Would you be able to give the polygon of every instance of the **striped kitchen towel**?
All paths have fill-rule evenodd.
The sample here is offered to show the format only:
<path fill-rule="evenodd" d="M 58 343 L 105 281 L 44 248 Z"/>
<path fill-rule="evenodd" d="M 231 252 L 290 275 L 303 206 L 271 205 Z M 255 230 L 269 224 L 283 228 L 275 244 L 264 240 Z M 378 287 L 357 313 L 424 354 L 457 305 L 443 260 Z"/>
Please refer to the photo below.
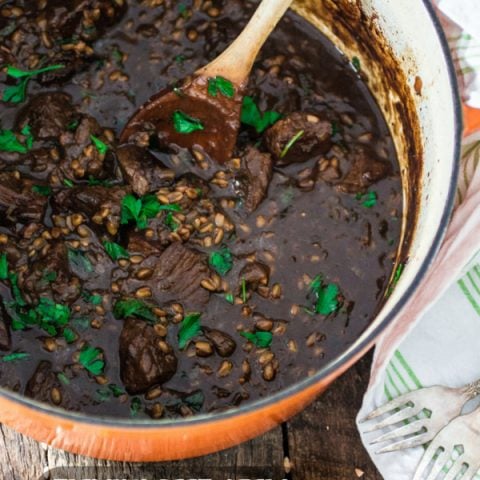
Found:
<path fill-rule="evenodd" d="M 480 74 L 480 0 L 441 0 L 439 4 L 441 18 L 450 44 L 465 105 L 465 133 L 462 151 L 461 170 L 457 192 L 456 207 L 442 247 L 423 283 L 395 321 L 380 338 L 376 345 L 369 386 L 357 419 L 364 418 L 370 411 L 395 397 L 421 387 L 439 384 L 457 387 L 480 378 L 480 170 L 480 109 Z M 365 426 L 358 424 L 362 441 L 385 480 L 411 480 L 424 451 L 422 447 L 380 455 L 375 452 L 383 445 L 368 445 L 379 433 L 364 434 Z"/>

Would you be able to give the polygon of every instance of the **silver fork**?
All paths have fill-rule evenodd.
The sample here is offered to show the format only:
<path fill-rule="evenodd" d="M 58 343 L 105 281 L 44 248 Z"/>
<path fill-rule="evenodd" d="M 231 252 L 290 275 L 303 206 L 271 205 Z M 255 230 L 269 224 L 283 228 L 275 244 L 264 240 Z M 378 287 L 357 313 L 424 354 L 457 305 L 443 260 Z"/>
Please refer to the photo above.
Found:
<path fill-rule="evenodd" d="M 414 480 L 420 480 L 428 473 L 427 480 L 437 480 L 443 476 L 443 480 L 472 480 L 480 468 L 480 407 L 471 413 L 457 417 L 439 432 L 425 452 L 416 470 Z M 444 473 L 448 467 L 448 473 Z"/>
<path fill-rule="evenodd" d="M 396 398 L 373 411 L 361 422 L 367 422 L 390 412 L 389 416 L 379 421 L 364 432 L 367 433 L 390 427 L 396 428 L 375 438 L 370 444 L 391 442 L 376 453 L 383 453 L 420 446 L 432 440 L 443 427 L 460 414 L 465 403 L 480 394 L 480 379 L 465 386 L 458 388 L 439 386 L 428 387 L 413 391 Z"/>

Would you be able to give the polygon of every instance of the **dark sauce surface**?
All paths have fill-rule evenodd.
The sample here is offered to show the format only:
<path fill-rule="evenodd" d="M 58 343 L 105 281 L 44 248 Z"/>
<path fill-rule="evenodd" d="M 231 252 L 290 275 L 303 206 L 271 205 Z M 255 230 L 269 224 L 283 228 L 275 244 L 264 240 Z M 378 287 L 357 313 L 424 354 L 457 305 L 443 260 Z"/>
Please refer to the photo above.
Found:
<path fill-rule="evenodd" d="M 70 308 L 69 325 L 76 339 L 68 344 L 60 330 L 53 336 L 37 325 L 19 330 L 13 327 L 12 280 L 0 280 L 0 292 L 4 305 L 0 312 L 0 385 L 67 409 L 109 416 L 174 417 L 227 408 L 264 397 L 308 376 L 346 349 L 369 324 L 384 296 L 398 244 L 402 201 L 401 184 L 392 139 L 375 101 L 351 64 L 312 26 L 290 11 L 263 47 L 251 76 L 246 94 L 255 98 L 261 111 L 276 110 L 286 118 L 294 112 L 305 112 L 332 126 L 328 150 L 297 162 L 274 164 L 267 197 L 248 209 L 248 149 L 254 147 L 257 156 L 268 152 L 268 131 L 262 135 L 242 125 L 234 159 L 221 167 L 184 151 L 158 151 L 150 138 L 150 150 L 162 167 L 176 172 L 171 184 L 148 191 L 179 205 L 192 225 L 201 215 L 207 219 L 184 239 L 165 228 L 165 211 L 150 220 L 147 229 L 136 229 L 134 224 L 120 225 L 118 217 L 97 217 L 75 197 L 80 189 L 98 188 L 117 209 L 132 183 L 119 167 L 117 136 L 133 112 L 153 94 L 190 74 L 215 57 L 237 36 L 254 10 L 255 3 L 230 0 L 211 2 L 165 2 L 127 2 L 108 23 L 102 23 L 104 1 L 83 3 L 99 4 L 102 12 L 91 41 L 85 41 L 91 48 L 67 78 L 32 78 L 24 104 L 0 104 L 1 128 L 19 132 L 19 110 L 45 92 L 65 92 L 72 96 L 72 121 L 80 123 L 90 115 L 102 126 L 88 131 L 110 146 L 106 156 L 79 148 L 72 157 L 91 154 L 99 166 L 87 162 L 86 169 L 35 170 L 27 160 L 37 149 L 46 149 L 51 163 L 68 154 L 61 138 L 35 139 L 32 150 L 25 154 L 0 153 L 0 255 L 6 253 L 10 270 L 17 273 L 19 287 L 26 302 L 34 307 L 42 297 Z M 182 290 L 175 294 L 155 291 L 162 278 L 138 279 L 141 268 L 154 269 L 164 251 L 181 242 L 201 259 L 203 280 L 214 271 L 208 267 L 208 255 L 226 245 L 234 257 L 233 267 L 212 292 L 185 294 L 196 280 L 182 277 Z M 119 352 L 121 332 L 127 322 L 151 341 L 150 352 L 162 341 L 165 351 L 152 356 L 173 355 L 177 363 L 167 380 L 129 387 Z M 24 14 L 0 18 L 0 44 L 12 54 L 0 53 L 0 63 L 31 70 L 30 55 L 55 59 L 56 47 L 12 48 L 15 25 L 37 21 L 40 10 L 28 9 L 27 2 L 1 2 L 0 9 L 19 7 Z M 158 309 L 156 326 L 142 319 L 115 319 L 112 308 L 119 299 L 133 298 L 142 286 L 155 292 L 141 300 Z M 320 274 L 326 284 L 338 286 L 338 307 L 328 315 L 312 314 L 311 282 Z M 11 206 L 34 185 L 49 185 L 53 191 L 48 197 L 32 194 L 42 210 L 40 217 L 18 213 L 30 200 L 15 208 Z M 178 333 L 183 319 L 191 312 L 200 312 L 203 332 L 193 337 L 184 350 L 179 348 Z M 100 349 L 106 368 L 98 375 L 88 372 L 78 355 L 85 345 Z M 269 267 L 268 284 L 258 279 L 242 288 L 245 266 L 257 262 Z M 274 334 L 269 348 L 258 348 L 238 333 L 265 330 Z M 115 241 L 130 252 L 130 260 L 112 261 L 101 246 L 103 241 Z M 370 179 L 367 166 L 358 179 L 346 180 L 354 162 L 381 165 L 383 174 Z M 78 271 L 63 249 L 80 250 L 93 267 L 91 272 Z M 208 334 L 209 327 L 227 335 L 237 348 L 222 352 Z M 58 275 L 53 288 L 42 286 L 42 274 L 50 268 Z M 46 8 L 78 8 L 81 2 L 46 2 Z M 214 244 L 222 219 L 223 215 L 231 229 L 224 228 L 222 241 Z M 79 45 L 72 32 L 57 34 L 67 44 Z M 87 186 L 89 176 L 114 186 Z M 72 223 L 73 214 L 82 214 L 84 231 Z M 6 355 L 28 353 L 26 358 L 3 362 Z M 92 294 L 103 297 L 99 306 L 88 300 Z M 67 272 L 64 288 L 57 284 L 63 277 L 55 269 Z M 13 84 L 4 73 L 0 77 L 2 84 Z M 234 306 L 226 300 L 225 293 L 234 295 Z M 197 193 L 186 199 L 186 189 Z M 61 61 L 76 63 L 75 56 Z M 185 194 L 177 199 L 179 185 Z M 374 196 L 373 206 L 364 202 Z"/>

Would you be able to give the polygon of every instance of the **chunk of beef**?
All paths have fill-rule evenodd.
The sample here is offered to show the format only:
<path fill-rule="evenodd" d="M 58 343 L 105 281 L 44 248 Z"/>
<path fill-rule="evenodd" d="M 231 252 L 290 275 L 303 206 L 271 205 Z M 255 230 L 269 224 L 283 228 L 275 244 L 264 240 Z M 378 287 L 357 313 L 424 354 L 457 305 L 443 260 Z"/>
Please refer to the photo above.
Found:
<path fill-rule="evenodd" d="M 158 242 L 154 241 L 150 241 L 146 240 L 144 236 L 134 231 L 129 234 L 128 241 L 128 245 L 127 250 L 132 254 L 140 254 L 146 257 L 153 255 L 158 255 L 162 252 L 163 248 Z"/>
<path fill-rule="evenodd" d="M 57 303 L 66 304 L 72 303 L 80 296 L 81 290 L 81 285 L 79 279 L 70 272 L 67 248 L 63 242 L 58 241 L 50 245 L 48 249 L 45 253 L 41 252 L 36 260 L 30 264 L 28 269 L 20 273 L 20 282 L 23 290 L 29 300 L 33 303 L 37 303 L 40 297 L 46 296 L 54 299 Z M 53 279 L 49 276 L 53 274 Z"/>
<path fill-rule="evenodd" d="M 244 157 L 244 163 L 245 169 L 242 173 L 244 177 L 237 177 L 240 185 L 240 190 L 238 193 L 244 197 L 245 209 L 250 213 L 257 209 L 260 204 L 267 195 L 268 187 L 272 177 L 272 160 L 270 154 L 261 152 L 253 147 L 249 147 Z"/>
<path fill-rule="evenodd" d="M 117 187 L 89 186 L 87 187 L 79 187 L 62 190 L 54 196 L 54 208 L 60 212 L 67 210 L 78 213 L 83 213 L 87 219 L 91 221 L 93 225 L 105 226 L 109 234 L 114 235 L 117 233 L 120 223 L 121 202 L 123 198 L 130 191 L 124 187 Z"/>
<path fill-rule="evenodd" d="M 7 322 L 8 318 L 8 315 L 6 311 L 2 301 L 0 299 L 0 349 L 5 351 L 11 349 L 11 339 L 9 327 Z"/>
<path fill-rule="evenodd" d="M 270 268 L 266 265 L 260 262 L 256 262 L 248 263 L 242 269 L 239 274 L 239 285 L 244 278 L 246 284 L 252 288 L 253 290 L 257 289 L 259 285 L 268 285 L 270 274 Z"/>
<path fill-rule="evenodd" d="M 0 173 L 0 225 L 4 225 L 9 222 L 38 222 L 42 219 L 47 201 L 47 197 L 36 194 L 32 191 L 33 183 L 31 180 L 24 179 L 17 174 L 8 172 Z"/>
<path fill-rule="evenodd" d="M 236 343 L 231 336 L 217 329 L 204 328 L 204 335 L 207 339 L 211 341 L 214 346 L 216 352 L 222 357 L 227 357 L 231 356 L 234 352 L 236 348 Z"/>
<path fill-rule="evenodd" d="M 270 152 L 274 155 L 277 165 L 286 165 L 292 163 L 302 162 L 315 155 L 326 153 L 332 145 L 331 141 L 332 131 L 331 122 L 321 120 L 318 116 L 303 112 L 295 112 L 280 120 L 267 130 L 265 137 L 266 145 Z M 287 145 L 297 136 L 297 140 L 285 151 Z"/>
<path fill-rule="evenodd" d="M 146 149 L 132 144 L 127 144 L 118 148 L 116 152 L 123 175 L 134 191 L 137 195 L 142 196 L 159 188 L 171 185 L 175 177 L 175 172 L 167 168 Z"/>
<path fill-rule="evenodd" d="M 25 107 L 21 109 L 16 118 L 16 128 L 19 132 L 24 126 L 28 125 L 31 127 L 34 138 L 42 140 L 49 139 L 57 139 L 67 128 L 72 119 L 75 112 L 72 102 L 71 96 L 62 92 L 52 92 L 50 93 L 41 93 L 34 96 Z"/>
<path fill-rule="evenodd" d="M 150 287 L 156 303 L 163 304 L 174 301 L 182 302 L 187 308 L 197 308 L 206 305 L 209 299 L 209 292 L 201 286 L 201 282 L 211 274 L 205 256 L 184 246 L 179 241 L 170 245 L 159 255 L 151 255 L 135 268 L 139 270 L 147 268 L 153 272 L 148 280 L 139 280 L 135 278 L 135 271 L 129 279 L 123 283 L 123 294 L 132 295 L 139 288 L 146 285 Z"/>
<path fill-rule="evenodd" d="M 357 147 L 352 154 L 352 164 L 350 169 L 342 180 L 335 187 L 340 191 L 350 193 L 357 193 L 366 191 L 371 185 L 391 174 L 391 165 L 388 163 L 379 159 L 374 152 L 366 147 Z"/>
<path fill-rule="evenodd" d="M 154 328 L 142 320 L 128 318 L 125 322 L 121 333 L 119 347 L 121 375 L 122 380 L 129 394 L 137 394 L 145 392 L 154 385 L 164 383 L 174 376 L 177 368 L 177 359 L 171 347 L 164 340 L 160 348 L 159 341 L 163 339 L 158 336 Z"/>

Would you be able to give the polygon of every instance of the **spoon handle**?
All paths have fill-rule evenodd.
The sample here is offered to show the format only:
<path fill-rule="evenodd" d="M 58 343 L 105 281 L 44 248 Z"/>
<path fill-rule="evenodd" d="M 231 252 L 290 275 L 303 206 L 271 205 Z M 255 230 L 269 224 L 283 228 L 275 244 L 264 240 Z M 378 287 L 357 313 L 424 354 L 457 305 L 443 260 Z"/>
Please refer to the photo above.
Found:
<path fill-rule="evenodd" d="M 271 32 L 289 7 L 293 0 L 263 0 L 242 32 L 230 46 L 220 55 L 214 60 L 196 72 L 199 75 L 207 77 L 221 76 L 240 86 L 244 84 L 247 80 L 251 69 L 258 53 Z"/>

